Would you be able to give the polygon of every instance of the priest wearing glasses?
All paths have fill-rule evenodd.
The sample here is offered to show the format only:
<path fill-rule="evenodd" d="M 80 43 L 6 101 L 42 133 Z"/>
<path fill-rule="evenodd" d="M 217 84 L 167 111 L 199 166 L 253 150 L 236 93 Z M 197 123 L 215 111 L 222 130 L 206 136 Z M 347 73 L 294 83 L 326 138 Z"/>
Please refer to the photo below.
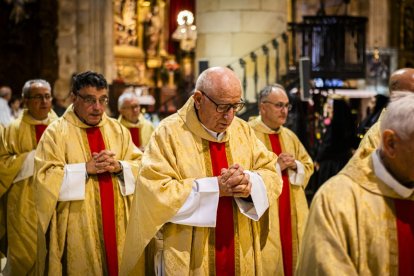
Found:
<path fill-rule="evenodd" d="M 107 117 L 104 111 L 108 101 L 108 88 L 106 80 L 101 74 L 88 71 L 74 76 L 71 92 L 73 103 L 61 118 L 55 121 L 43 134 L 35 155 L 35 174 L 36 206 L 39 218 L 38 253 L 38 271 L 40 275 L 47 273 L 51 275 L 117 275 L 129 216 L 129 208 L 134 190 L 141 154 L 138 148 L 134 146 L 129 131 L 116 120 Z"/>
<path fill-rule="evenodd" d="M 279 271 L 280 267 L 276 262 L 275 256 L 280 252 L 280 245 L 282 249 L 283 261 L 283 270 L 285 276 L 293 275 L 297 263 L 297 259 L 304 229 L 308 213 L 308 207 L 305 195 L 305 189 L 313 172 L 313 161 L 296 135 L 290 130 L 284 126 L 289 112 L 291 108 L 287 94 L 283 86 L 277 84 L 273 84 L 265 87 L 259 94 L 259 109 L 260 115 L 254 119 L 249 121 L 257 136 L 266 146 L 270 150 L 278 155 L 277 164 L 277 170 L 283 181 L 283 186 L 282 193 L 278 200 L 277 204 L 273 204 L 262 220 L 262 225 L 269 224 L 270 227 L 268 239 L 262 251 L 262 255 L 265 263 L 265 275 L 280 275 Z"/>
<path fill-rule="evenodd" d="M 276 157 L 257 138 L 247 123 L 234 116 L 244 105 L 240 81 L 230 68 L 214 67 L 204 71 L 197 80 L 194 94 L 177 113 L 163 120 L 152 136 L 143 156 L 141 169 L 131 211 L 121 269 L 121 275 L 144 275 L 143 266 L 154 262 L 154 266 L 146 266 L 147 274 L 156 272 L 160 275 L 261 275 L 263 271 L 258 221 L 268 208 L 270 203 L 276 202 L 283 186 L 276 172 Z M 150 240 L 155 236 L 155 242 Z"/>

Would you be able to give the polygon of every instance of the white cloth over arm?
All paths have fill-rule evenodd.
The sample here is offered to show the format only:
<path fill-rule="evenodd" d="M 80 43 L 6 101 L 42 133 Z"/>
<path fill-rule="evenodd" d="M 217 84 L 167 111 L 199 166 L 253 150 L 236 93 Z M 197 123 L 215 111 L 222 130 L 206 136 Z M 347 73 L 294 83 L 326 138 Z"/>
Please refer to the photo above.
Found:
<path fill-rule="evenodd" d="M 118 177 L 118 182 L 121 192 L 123 196 L 131 195 L 134 193 L 136 180 L 133 175 L 130 164 L 128 162 L 124 161 L 118 161 L 122 164 L 123 170 L 123 177 L 122 179 Z"/>
<path fill-rule="evenodd" d="M 305 178 L 305 171 L 304 166 L 300 161 L 296 160 L 295 161 L 295 162 L 297 166 L 296 172 L 295 170 L 288 169 L 288 174 L 290 183 L 293 185 L 301 186 L 305 184 L 304 182 Z"/>
<path fill-rule="evenodd" d="M 247 201 L 241 198 L 234 198 L 237 204 L 241 213 L 253 220 L 258 221 L 263 214 L 268 208 L 269 204 L 267 196 L 266 188 L 262 178 L 259 174 L 246 170 L 243 172 L 249 174 L 252 185 L 250 196 L 251 196 L 252 202 Z"/>
<path fill-rule="evenodd" d="M 77 163 L 75 164 L 68 164 L 64 166 L 64 175 L 63 180 L 60 191 L 58 201 L 66 201 L 85 200 L 85 192 L 86 174 L 87 176 L 85 163 Z"/>
<path fill-rule="evenodd" d="M 296 171 L 291 169 L 288 169 L 288 173 L 289 179 L 290 184 L 294 185 L 301 186 L 304 184 L 305 173 L 304 166 L 302 163 L 297 160 L 295 160 L 297 167 Z M 282 174 L 280 166 L 277 162 L 276 165 L 276 169 L 279 176 L 282 176 Z"/>
<path fill-rule="evenodd" d="M 27 155 L 25 159 L 19 172 L 13 181 L 13 183 L 15 183 L 19 181 L 30 177 L 33 176 L 34 172 L 34 162 L 35 150 L 31 150 Z"/>
<path fill-rule="evenodd" d="M 218 177 L 209 177 L 207 178 L 201 178 L 194 181 L 192 190 L 186 201 L 174 217 L 169 221 L 173 223 L 202 227 L 215 227 L 216 223 L 217 211 L 219 199 Z M 260 175 L 246 170 L 244 172 L 249 174 L 252 185 L 251 193 L 252 203 L 241 198 L 234 198 L 237 204 L 241 213 L 257 222 L 269 206 L 265 185 Z"/>
<path fill-rule="evenodd" d="M 218 177 L 208 177 L 197 179 L 193 182 L 192 190 L 186 201 L 174 217 L 169 221 L 173 223 L 201 227 L 216 227 L 216 220 L 219 197 Z"/>
<path fill-rule="evenodd" d="M 59 196 L 59 201 L 64 201 L 85 200 L 85 191 L 86 175 L 87 175 L 85 163 L 78 163 L 76 164 L 71 164 L 65 165 L 64 170 L 64 176 Z M 123 179 L 117 178 L 121 193 L 124 196 L 133 194 L 135 189 L 135 179 L 132 172 L 131 167 L 128 162 L 120 161 L 123 167 Z"/>

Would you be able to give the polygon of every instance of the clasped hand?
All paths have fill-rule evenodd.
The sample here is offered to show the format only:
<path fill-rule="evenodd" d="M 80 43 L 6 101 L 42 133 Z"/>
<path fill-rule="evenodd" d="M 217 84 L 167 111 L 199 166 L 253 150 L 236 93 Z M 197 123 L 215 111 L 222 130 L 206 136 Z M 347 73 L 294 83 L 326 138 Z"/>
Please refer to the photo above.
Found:
<path fill-rule="evenodd" d="M 289 153 L 281 153 L 278 157 L 277 161 L 281 169 L 281 171 L 284 171 L 286 169 L 290 169 L 295 170 L 297 169 L 297 165 L 295 161 L 295 159 L 293 155 Z"/>
<path fill-rule="evenodd" d="M 121 171 L 121 167 L 120 163 L 115 157 L 115 153 L 109 150 L 103 150 L 98 153 L 94 152 L 93 154 L 92 152 L 92 158 L 86 164 L 86 169 L 88 174 L 98 174 L 106 172 L 112 173 L 116 173 L 120 171 Z"/>
<path fill-rule="evenodd" d="M 228 169 L 223 168 L 219 177 L 218 175 L 218 180 L 220 192 L 220 196 L 224 196 L 243 197 L 245 198 L 249 196 L 251 191 L 251 184 L 249 175 L 243 172 L 243 168 L 238 164 L 234 164 Z"/>

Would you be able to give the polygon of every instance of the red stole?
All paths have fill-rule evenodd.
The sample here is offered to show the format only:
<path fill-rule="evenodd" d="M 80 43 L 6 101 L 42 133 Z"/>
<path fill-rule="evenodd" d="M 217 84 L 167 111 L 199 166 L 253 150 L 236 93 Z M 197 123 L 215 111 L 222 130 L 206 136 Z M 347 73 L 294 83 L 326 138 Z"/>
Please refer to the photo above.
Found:
<path fill-rule="evenodd" d="M 134 144 L 138 147 L 142 146 L 141 145 L 140 132 L 139 128 L 133 127 L 134 128 L 129 128 L 130 134 L 131 132 L 131 137 Z"/>
<path fill-rule="evenodd" d="M 284 275 L 289 276 L 293 275 L 293 263 L 292 234 L 291 212 L 290 195 L 290 185 L 287 170 L 284 170 L 282 173 L 283 185 L 282 192 L 279 198 L 279 215 L 280 233 L 282 249 L 284 271 Z M 281 145 L 278 134 L 269 134 L 269 136 L 273 152 L 278 155 L 282 152 Z"/>
<path fill-rule="evenodd" d="M 49 125 L 38 124 L 40 125 L 35 125 L 35 128 L 36 140 L 38 144 L 43 133 L 47 127 Z"/>
<path fill-rule="evenodd" d="M 414 201 L 409 200 L 405 200 L 395 199 L 394 202 L 395 204 L 397 223 L 398 251 L 399 275 L 414 275 Z"/>
<path fill-rule="evenodd" d="M 114 196 L 113 186 L 111 174 L 107 172 L 97 175 L 99 183 L 103 229 L 103 235 L 105 247 L 106 258 L 108 273 L 110 275 L 118 275 L 118 264 L 117 247 L 116 234 L 115 219 Z M 100 151 L 105 149 L 105 144 L 100 129 L 96 127 L 86 129 L 89 146 L 92 154 L 93 152 L 99 153 Z"/>
<path fill-rule="evenodd" d="M 217 212 L 217 219 L 215 231 L 215 256 L 216 276 L 222 276 L 235 275 L 234 229 L 233 218 L 233 197 L 220 197 Z M 209 142 L 211 162 L 212 162 L 213 176 L 220 176 L 222 168 L 228 168 L 228 165 L 226 153 L 225 143 Z"/>

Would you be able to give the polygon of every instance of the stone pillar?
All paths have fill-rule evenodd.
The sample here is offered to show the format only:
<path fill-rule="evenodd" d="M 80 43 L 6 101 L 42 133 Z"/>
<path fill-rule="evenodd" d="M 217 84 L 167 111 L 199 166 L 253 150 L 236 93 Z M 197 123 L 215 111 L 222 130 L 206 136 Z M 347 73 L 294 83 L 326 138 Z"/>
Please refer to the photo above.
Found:
<path fill-rule="evenodd" d="M 107 78 L 108 82 L 112 81 L 114 69 L 113 54 L 112 19 L 112 1 L 108 0 L 59 0 L 58 17 L 59 17 L 58 30 L 58 40 L 57 38 L 59 67 L 58 80 L 56 81 L 54 89 L 55 97 L 59 99 L 65 98 L 69 93 L 69 87 L 72 74 L 81 72 L 87 70 L 92 70 L 101 73 Z"/>
<path fill-rule="evenodd" d="M 196 52 L 196 65 L 201 60 L 207 60 L 210 66 L 225 66 L 238 62 L 238 59 L 246 55 L 272 39 L 278 36 L 286 30 L 287 26 L 287 8 L 288 0 L 259 0 L 251 1 L 229 0 L 196 0 L 196 24 L 198 32 L 198 36 Z M 247 98 L 251 101 L 255 101 L 255 93 L 252 87 L 247 87 Z M 242 77 L 241 68 L 234 68 L 238 75 Z M 248 77 L 252 78 L 252 70 L 249 70 Z M 259 82 L 259 89 L 263 87 L 263 83 Z M 253 83 L 250 79 L 248 83 Z"/>

